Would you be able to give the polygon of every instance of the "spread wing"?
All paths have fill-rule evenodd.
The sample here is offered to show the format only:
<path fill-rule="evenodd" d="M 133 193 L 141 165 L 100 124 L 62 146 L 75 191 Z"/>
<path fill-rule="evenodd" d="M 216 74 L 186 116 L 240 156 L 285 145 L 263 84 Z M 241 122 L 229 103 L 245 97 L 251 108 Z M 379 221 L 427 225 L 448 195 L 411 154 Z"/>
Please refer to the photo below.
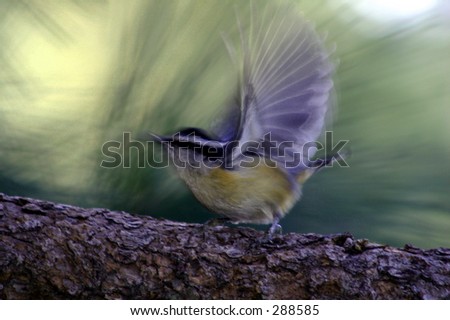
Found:
<path fill-rule="evenodd" d="M 306 163 L 306 147 L 313 146 L 323 129 L 326 115 L 329 108 L 329 97 L 333 86 L 332 77 L 333 66 L 329 61 L 329 54 L 309 23 L 292 8 L 281 9 L 276 12 L 268 11 L 257 17 L 253 14 L 247 27 L 240 26 L 241 31 L 242 73 L 238 97 L 240 106 L 238 116 L 232 115 L 229 119 L 235 118 L 234 137 L 241 146 L 250 141 L 258 142 L 270 139 L 270 145 L 276 147 L 269 150 L 273 160 L 297 163 L 295 172 Z M 232 157 L 238 157 L 240 152 L 235 152 Z M 266 148 L 263 155 L 268 156 Z M 311 148 L 312 154 L 316 150 Z"/>

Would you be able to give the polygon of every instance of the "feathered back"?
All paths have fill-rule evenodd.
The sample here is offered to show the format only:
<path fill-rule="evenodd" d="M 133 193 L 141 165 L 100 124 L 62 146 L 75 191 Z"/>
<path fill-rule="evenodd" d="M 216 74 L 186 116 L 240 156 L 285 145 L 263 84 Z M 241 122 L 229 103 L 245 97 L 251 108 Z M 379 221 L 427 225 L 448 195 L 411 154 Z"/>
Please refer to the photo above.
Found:
<path fill-rule="evenodd" d="M 237 140 L 242 145 L 249 141 L 260 141 L 270 136 L 272 145 L 278 147 L 272 149 L 270 157 L 278 162 L 296 162 L 295 168 L 287 171 L 297 172 L 305 167 L 307 154 L 303 146 L 313 146 L 312 142 L 317 140 L 323 129 L 326 115 L 329 108 L 329 97 L 333 86 L 332 77 L 333 66 L 329 61 L 329 54 L 309 23 L 292 7 L 270 10 L 270 6 L 260 15 L 253 9 L 248 23 L 238 22 L 241 35 L 241 53 L 239 58 L 233 57 L 233 59 L 241 62 L 241 72 L 240 87 L 237 95 L 239 103 L 238 114 L 231 114 L 224 134 Z M 230 52 L 233 56 L 234 49 L 227 43 Z M 234 158 L 239 156 L 239 151 L 233 153 Z M 280 147 L 285 155 L 279 155 Z M 312 148 L 309 152 L 314 153 L 316 149 Z M 269 156 L 266 150 L 264 156 Z"/>

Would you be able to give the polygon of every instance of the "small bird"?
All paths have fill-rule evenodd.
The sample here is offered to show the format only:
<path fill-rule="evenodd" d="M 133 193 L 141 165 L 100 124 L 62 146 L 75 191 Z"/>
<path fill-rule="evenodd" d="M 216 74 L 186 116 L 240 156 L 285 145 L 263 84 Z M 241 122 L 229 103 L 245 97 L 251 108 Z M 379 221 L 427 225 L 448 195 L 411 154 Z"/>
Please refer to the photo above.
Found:
<path fill-rule="evenodd" d="M 325 120 L 331 108 L 330 95 L 333 88 L 332 74 L 334 69 L 320 37 L 314 32 L 313 27 L 290 7 L 266 12 L 258 18 L 251 14 L 248 25 L 244 27 L 238 19 L 241 47 L 238 54 L 228 39 L 225 43 L 231 57 L 238 69 L 239 79 L 234 104 L 227 108 L 224 118 L 213 134 L 197 128 L 185 128 L 174 134 L 166 136 L 152 134 L 155 140 L 167 146 L 169 155 L 178 173 L 199 201 L 210 210 L 221 215 L 233 223 L 270 224 L 269 236 L 281 231 L 279 222 L 300 198 L 302 185 L 317 170 L 337 160 L 337 156 L 312 160 L 316 150 L 316 141 L 324 130 Z"/>

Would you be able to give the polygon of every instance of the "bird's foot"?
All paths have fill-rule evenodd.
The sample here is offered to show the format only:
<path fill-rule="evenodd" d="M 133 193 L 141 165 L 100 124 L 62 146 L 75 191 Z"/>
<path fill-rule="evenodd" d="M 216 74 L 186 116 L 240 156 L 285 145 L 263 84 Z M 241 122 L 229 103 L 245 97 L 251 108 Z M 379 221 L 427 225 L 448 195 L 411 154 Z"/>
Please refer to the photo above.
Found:
<path fill-rule="evenodd" d="M 268 236 L 269 240 L 272 240 L 275 235 L 281 235 L 282 233 L 282 228 L 280 224 L 278 224 L 279 220 L 279 218 L 275 218 L 272 224 L 268 230 Z"/>
<path fill-rule="evenodd" d="M 218 217 L 210 219 L 204 223 L 204 225 L 209 227 L 213 227 L 221 225 L 225 224 L 223 223 L 231 222 L 231 219 L 227 217 Z"/>

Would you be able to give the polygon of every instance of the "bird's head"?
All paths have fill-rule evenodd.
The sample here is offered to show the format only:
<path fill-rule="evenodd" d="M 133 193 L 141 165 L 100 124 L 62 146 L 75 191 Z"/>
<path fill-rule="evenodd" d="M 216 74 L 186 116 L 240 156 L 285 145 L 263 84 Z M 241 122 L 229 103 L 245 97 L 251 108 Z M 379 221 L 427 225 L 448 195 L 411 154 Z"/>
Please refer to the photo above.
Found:
<path fill-rule="evenodd" d="M 151 133 L 154 141 L 160 143 L 164 146 L 164 150 L 168 152 L 170 158 L 172 163 L 175 167 L 184 169 L 185 168 L 191 169 L 207 167 L 209 166 L 214 167 L 221 166 L 223 162 L 225 143 L 215 139 L 209 135 L 206 131 L 196 128 L 184 128 L 173 134 L 164 136 Z"/>

